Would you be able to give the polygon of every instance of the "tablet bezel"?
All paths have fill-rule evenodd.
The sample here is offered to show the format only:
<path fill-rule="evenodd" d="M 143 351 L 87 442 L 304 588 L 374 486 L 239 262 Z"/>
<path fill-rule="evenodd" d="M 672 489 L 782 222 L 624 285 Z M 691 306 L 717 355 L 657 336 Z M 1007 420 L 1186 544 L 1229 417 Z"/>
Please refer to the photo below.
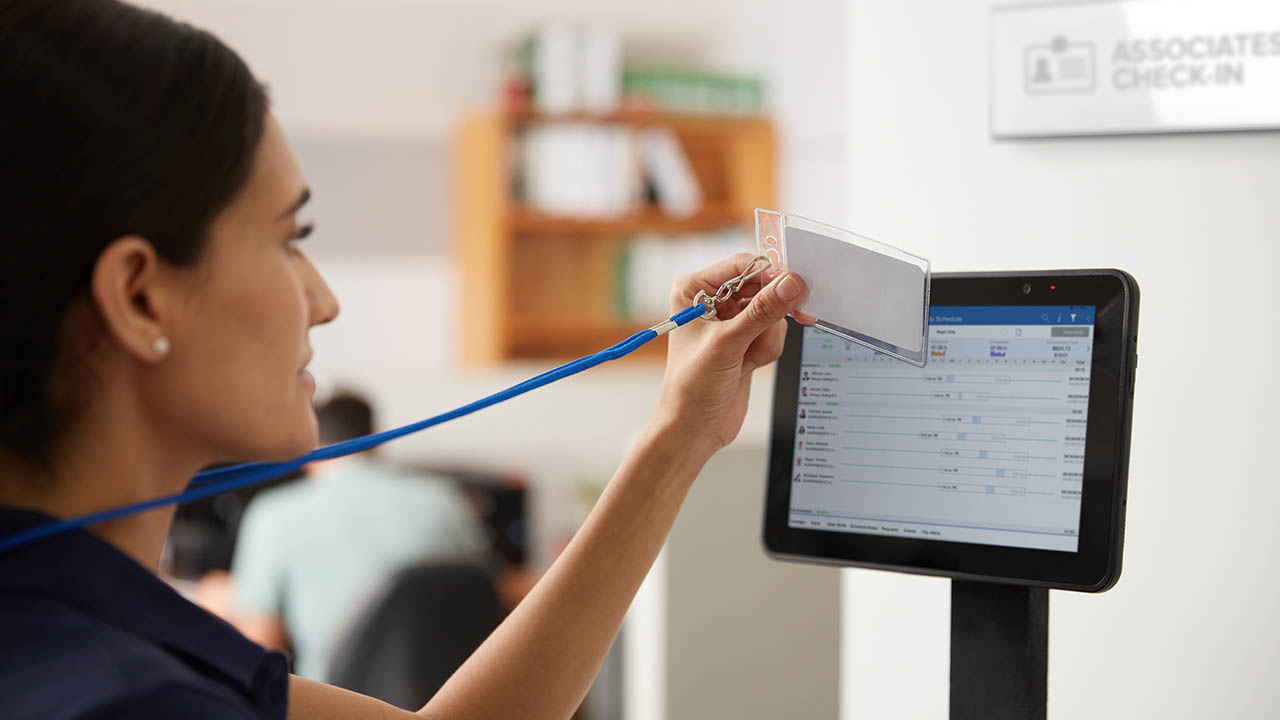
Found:
<path fill-rule="evenodd" d="M 787 526 L 792 482 L 803 327 L 789 319 L 786 345 L 777 365 L 763 535 L 765 551 L 775 559 L 872 568 L 966 579 L 1095 592 L 1114 586 L 1121 570 L 1139 291 L 1134 278 L 1120 270 L 1062 271 L 934 274 L 930 304 L 940 306 L 1094 305 L 1096 310 L 1078 551 L 1067 552 L 793 528 Z"/>

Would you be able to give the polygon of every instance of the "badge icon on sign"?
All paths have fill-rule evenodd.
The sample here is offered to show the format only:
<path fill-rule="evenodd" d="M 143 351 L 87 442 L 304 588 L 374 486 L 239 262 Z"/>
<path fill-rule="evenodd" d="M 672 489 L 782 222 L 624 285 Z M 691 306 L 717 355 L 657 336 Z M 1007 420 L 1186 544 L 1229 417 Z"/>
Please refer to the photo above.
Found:
<path fill-rule="evenodd" d="M 1088 42 L 1070 42 L 1066 36 L 1056 36 L 1048 43 L 1027 46 L 1024 55 L 1024 77 L 1026 91 L 1031 94 L 1043 94 L 1093 91 L 1095 86 L 1095 46 Z"/>

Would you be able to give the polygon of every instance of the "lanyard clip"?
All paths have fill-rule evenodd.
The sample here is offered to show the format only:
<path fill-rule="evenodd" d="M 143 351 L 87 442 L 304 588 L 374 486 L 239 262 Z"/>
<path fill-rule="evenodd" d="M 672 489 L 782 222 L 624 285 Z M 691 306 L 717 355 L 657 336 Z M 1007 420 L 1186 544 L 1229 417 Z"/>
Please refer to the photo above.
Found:
<path fill-rule="evenodd" d="M 740 275 L 723 283 L 714 296 L 700 290 L 693 300 L 705 308 L 701 319 L 710 319 L 716 316 L 718 304 L 725 302 L 734 294 L 740 290 L 746 282 L 772 268 L 772 261 L 764 255 L 754 257 Z M 757 264 L 763 262 L 763 266 L 755 270 Z"/>

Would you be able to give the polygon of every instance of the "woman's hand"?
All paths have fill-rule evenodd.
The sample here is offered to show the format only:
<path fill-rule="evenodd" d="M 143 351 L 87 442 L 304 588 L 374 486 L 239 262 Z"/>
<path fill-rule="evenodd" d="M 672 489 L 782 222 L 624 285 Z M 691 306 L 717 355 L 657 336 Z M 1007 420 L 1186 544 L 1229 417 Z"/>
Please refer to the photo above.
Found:
<path fill-rule="evenodd" d="M 752 280 L 726 302 L 719 305 L 715 319 L 697 320 L 670 332 L 667 362 L 660 401 L 653 422 L 677 432 L 710 453 L 730 444 L 740 429 L 746 412 L 752 371 L 779 358 L 785 341 L 785 316 L 805 298 L 806 286 L 798 275 L 783 274 L 762 287 L 759 277 Z M 671 307 L 673 314 L 691 305 L 700 290 L 713 296 L 722 283 L 740 275 L 754 256 L 744 253 L 677 280 L 672 290 Z"/>

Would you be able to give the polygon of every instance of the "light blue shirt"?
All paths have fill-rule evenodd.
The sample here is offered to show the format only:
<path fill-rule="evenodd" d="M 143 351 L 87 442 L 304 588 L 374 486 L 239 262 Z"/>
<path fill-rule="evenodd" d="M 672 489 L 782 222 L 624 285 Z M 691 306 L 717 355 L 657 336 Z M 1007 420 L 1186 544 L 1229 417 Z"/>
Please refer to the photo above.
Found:
<path fill-rule="evenodd" d="M 282 617 L 295 651 L 295 671 L 301 676 L 325 682 L 333 649 L 366 600 L 389 574 L 407 565 L 430 559 L 482 559 L 490 545 L 484 531 L 462 493 L 448 480 L 406 473 L 362 458 L 352 458 L 323 477 L 269 490 L 254 498 L 246 512 L 238 536 L 232 573 L 238 610 Z"/>

